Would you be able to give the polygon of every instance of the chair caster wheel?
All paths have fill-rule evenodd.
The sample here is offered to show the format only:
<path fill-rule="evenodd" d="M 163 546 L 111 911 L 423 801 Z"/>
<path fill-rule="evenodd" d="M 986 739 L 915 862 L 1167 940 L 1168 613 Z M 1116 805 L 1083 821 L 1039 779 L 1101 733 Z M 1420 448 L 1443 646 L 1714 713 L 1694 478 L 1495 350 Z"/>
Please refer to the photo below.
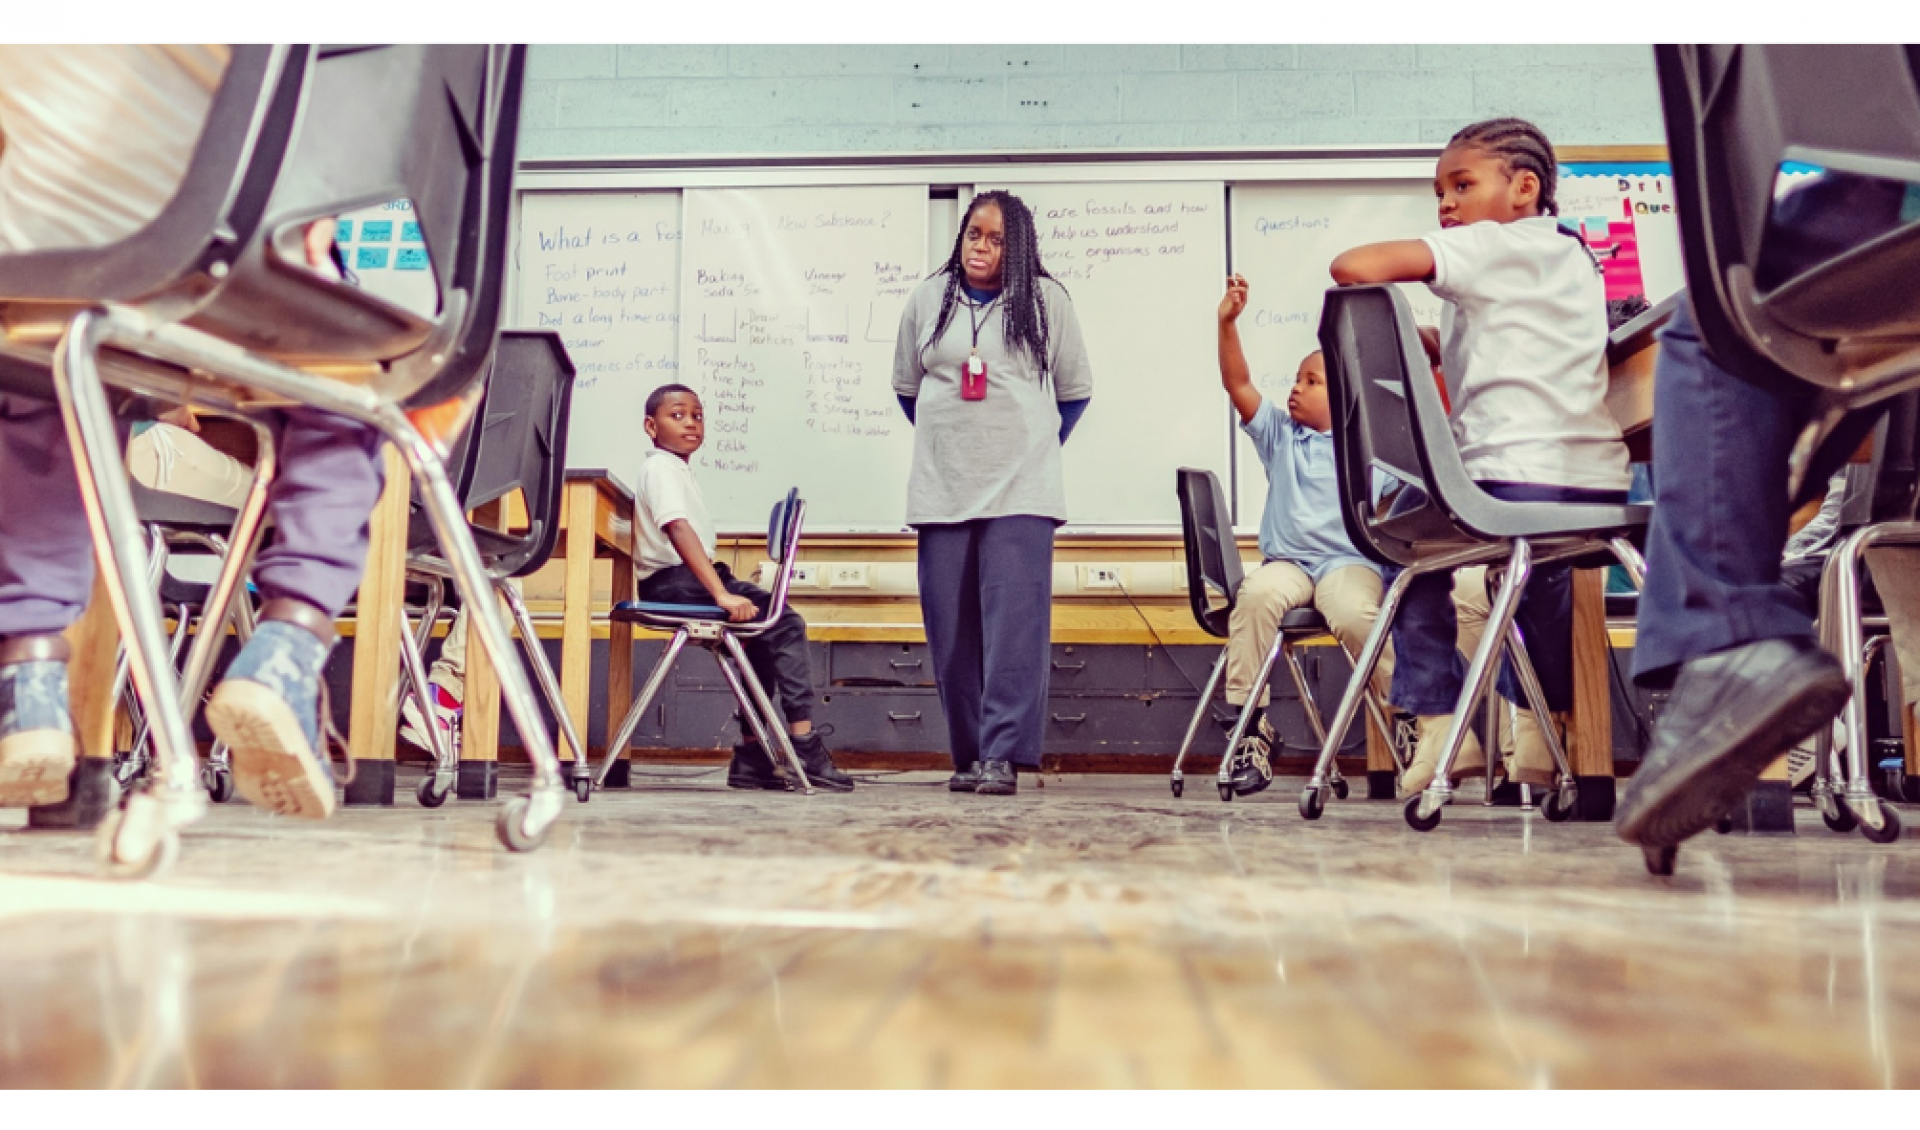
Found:
<path fill-rule="evenodd" d="M 532 834 L 527 833 L 525 825 L 531 802 L 525 797 L 519 797 L 507 802 L 496 821 L 496 833 L 503 846 L 517 853 L 532 852 L 543 844 L 551 824 Z"/>
<path fill-rule="evenodd" d="M 431 773 L 421 781 L 416 790 L 416 797 L 421 806 L 428 808 L 438 808 L 446 801 L 451 790 L 436 790 L 436 775 Z"/>
<path fill-rule="evenodd" d="M 1332 794 L 1335 799 L 1344 801 L 1350 797 L 1350 786 L 1346 778 L 1338 778 L 1331 783 Z"/>
<path fill-rule="evenodd" d="M 231 800 L 235 794 L 235 788 L 232 772 L 226 768 L 209 768 L 203 771 L 203 784 L 211 800 L 217 804 L 224 804 Z"/>
<path fill-rule="evenodd" d="M 1670 876 L 1674 874 L 1677 857 L 1677 845 L 1643 845 L 1643 855 L 1646 868 L 1649 874 L 1656 876 Z"/>
<path fill-rule="evenodd" d="M 1561 788 L 1550 795 L 1544 807 L 1543 813 L 1549 822 L 1559 823 L 1572 820 L 1578 808 L 1578 792 L 1571 788 Z"/>
<path fill-rule="evenodd" d="M 1299 802 L 1299 811 L 1302 818 L 1308 821 L 1315 821 L 1324 813 L 1325 801 L 1319 788 L 1309 787 L 1302 791 Z"/>
<path fill-rule="evenodd" d="M 1889 844 L 1898 841 L 1902 834 L 1902 828 L 1897 812 L 1883 801 L 1875 801 L 1879 804 L 1882 825 L 1878 830 L 1862 821 L 1860 829 L 1865 838 L 1874 844 Z"/>
<path fill-rule="evenodd" d="M 592 789 L 591 779 L 582 778 L 573 781 L 573 791 L 577 801 L 584 804 L 588 802 Z"/>
<path fill-rule="evenodd" d="M 1732 817 L 1728 816 L 1723 816 L 1716 823 L 1714 828 L 1715 832 L 1721 835 L 1728 835 L 1734 830 L 1734 822 Z"/>
<path fill-rule="evenodd" d="M 1823 821 L 1830 830 L 1837 833 L 1848 833 L 1860 825 L 1859 820 L 1846 805 L 1837 801 L 1830 802 L 1831 810 L 1822 806 L 1821 813 Z"/>
<path fill-rule="evenodd" d="M 1405 820 L 1410 827 L 1419 832 L 1428 832 L 1437 827 L 1441 821 L 1443 810 L 1437 809 L 1428 816 L 1422 817 L 1420 811 L 1422 797 L 1416 796 L 1408 801 L 1404 809 Z"/>
<path fill-rule="evenodd" d="M 1218 791 L 1221 801 L 1230 803 L 1233 798 L 1233 790 L 1230 784 L 1223 783 L 1218 785 Z"/>
<path fill-rule="evenodd" d="M 1175 779 L 1170 781 L 1170 788 L 1172 796 L 1177 799 L 1183 797 L 1184 784 L 1183 780 Z"/>
<path fill-rule="evenodd" d="M 152 822 L 146 818 L 129 822 L 128 808 L 123 806 L 110 813 L 102 822 L 96 834 L 99 859 L 107 873 L 114 878 L 135 881 L 151 878 L 169 869 L 178 858 L 180 846 L 178 832 L 169 829 L 156 836 L 142 833 L 135 825 Z M 145 798 L 133 797 L 129 803 L 138 803 Z"/>

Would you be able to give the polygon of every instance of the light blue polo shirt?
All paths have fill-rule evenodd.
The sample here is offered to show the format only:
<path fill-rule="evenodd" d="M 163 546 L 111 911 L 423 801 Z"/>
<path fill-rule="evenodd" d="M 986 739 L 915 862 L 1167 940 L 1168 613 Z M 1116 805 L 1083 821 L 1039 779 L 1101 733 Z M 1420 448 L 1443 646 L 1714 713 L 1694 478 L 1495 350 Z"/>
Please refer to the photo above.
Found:
<path fill-rule="evenodd" d="M 1336 568 L 1357 564 L 1378 571 L 1379 567 L 1359 554 L 1347 536 L 1341 516 L 1331 437 L 1296 422 L 1265 396 L 1252 420 L 1242 425 L 1264 464 L 1270 486 L 1260 528 L 1260 546 L 1264 560 L 1286 560 L 1301 566 L 1316 582 Z"/>

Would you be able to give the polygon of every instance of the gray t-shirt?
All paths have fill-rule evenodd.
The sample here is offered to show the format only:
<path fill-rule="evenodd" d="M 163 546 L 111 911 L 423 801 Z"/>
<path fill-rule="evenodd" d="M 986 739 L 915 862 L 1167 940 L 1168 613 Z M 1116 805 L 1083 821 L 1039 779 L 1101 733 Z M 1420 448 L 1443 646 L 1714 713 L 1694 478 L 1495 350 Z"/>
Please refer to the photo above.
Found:
<path fill-rule="evenodd" d="M 893 387 L 899 395 L 917 398 L 914 458 L 908 488 L 907 525 L 943 524 L 1014 515 L 1031 515 L 1066 522 L 1058 402 L 1088 399 L 1092 394 L 1091 374 L 1079 324 L 1065 288 L 1050 279 L 1039 282 L 1049 324 L 1047 385 L 1042 385 L 1038 366 L 1023 352 L 1009 353 L 1003 339 L 1002 300 L 998 297 L 983 308 L 971 304 L 963 292 L 957 298 L 953 316 L 939 342 L 930 344 L 948 278 L 940 273 L 919 284 L 907 303 L 897 340 Z M 964 401 L 960 394 L 961 370 L 973 350 L 973 321 L 979 324 L 978 354 L 986 364 L 988 387 L 984 400 Z"/>

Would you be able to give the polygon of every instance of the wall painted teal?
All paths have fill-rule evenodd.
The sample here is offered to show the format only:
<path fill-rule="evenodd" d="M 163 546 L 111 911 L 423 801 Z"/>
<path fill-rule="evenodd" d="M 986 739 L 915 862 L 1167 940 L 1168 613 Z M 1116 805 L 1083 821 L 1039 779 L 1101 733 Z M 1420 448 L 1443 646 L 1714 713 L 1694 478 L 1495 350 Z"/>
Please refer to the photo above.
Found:
<path fill-rule="evenodd" d="M 1472 119 L 1511 114 L 1531 118 L 1559 145 L 1660 143 L 1664 140 L 1650 50 L 1647 46 L 1411 45 L 1191 46 L 733 46 L 535 45 L 531 50 L 522 143 L 523 157 L 544 158 L 670 155 L 1201 147 L 1313 144 L 1438 143 Z"/>

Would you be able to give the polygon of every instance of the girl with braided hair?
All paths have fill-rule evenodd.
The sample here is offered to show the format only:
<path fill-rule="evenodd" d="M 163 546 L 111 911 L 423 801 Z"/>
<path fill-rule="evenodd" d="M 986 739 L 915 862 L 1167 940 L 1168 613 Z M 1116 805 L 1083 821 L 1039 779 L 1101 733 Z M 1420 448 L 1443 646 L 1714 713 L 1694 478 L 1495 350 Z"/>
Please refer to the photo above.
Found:
<path fill-rule="evenodd" d="M 950 789 L 989 795 L 1015 794 L 1017 767 L 1039 768 L 1049 668 L 1053 530 L 1066 520 L 1061 448 L 1091 396 L 1091 375 L 1079 325 L 1066 290 L 1042 265 L 1032 213 L 1017 196 L 997 190 L 977 195 L 967 209 L 950 258 L 909 296 L 898 335 L 892 385 L 916 431 L 906 522 L 918 531 L 918 569 L 923 618 L 956 766 Z"/>
<path fill-rule="evenodd" d="M 1472 124 L 1455 134 L 1439 158 L 1433 184 L 1441 230 L 1422 238 L 1369 244 L 1339 255 L 1330 270 L 1339 285 L 1423 281 L 1444 301 L 1439 331 L 1422 328 L 1423 340 L 1454 386 L 1449 421 L 1467 471 L 1486 492 L 1510 501 L 1625 504 L 1629 479 L 1622 433 L 1605 406 L 1607 313 L 1601 270 L 1582 240 L 1556 223 L 1557 160 L 1544 133 L 1526 121 L 1504 118 Z M 1408 795 L 1430 785 L 1465 681 L 1448 572 L 1417 577 L 1408 589 L 1392 634 L 1396 657 L 1392 701 L 1419 718 L 1419 744 L 1401 785 Z M 1561 716 L 1572 703 L 1570 570 L 1563 565 L 1536 569 L 1520 599 L 1518 622 L 1551 712 Z M 1500 691 L 1520 708 L 1508 779 L 1545 789 L 1557 783 L 1547 748 L 1510 668 L 1501 670 Z M 1486 757 L 1471 735 L 1451 771 L 1456 778 L 1486 774 Z"/>

